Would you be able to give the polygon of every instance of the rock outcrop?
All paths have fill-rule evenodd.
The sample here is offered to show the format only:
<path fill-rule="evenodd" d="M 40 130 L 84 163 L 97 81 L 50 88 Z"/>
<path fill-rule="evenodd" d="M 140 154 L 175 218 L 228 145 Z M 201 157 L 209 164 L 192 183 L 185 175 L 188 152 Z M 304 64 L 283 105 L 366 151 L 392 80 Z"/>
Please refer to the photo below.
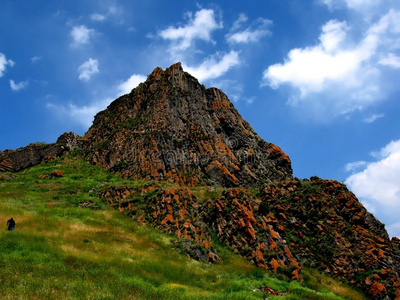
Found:
<path fill-rule="evenodd" d="M 59 137 L 56 143 L 49 144 L 41 143 L 37 143 L 31 144 L 25 147 L 18 148 L 17 150 L 6 150 L 0 154 L 0 172 L 17 172 L 23 169 L 40 164 L 40 163 L 49 161 L 63 155 L 68 152 L 73 151 L 81 147 L 83 138 L 71 132 L 66 132 Z"/>
<path fill-rule="evenodd" d="M 399 239 L 395 238 L 390 240 L 382 224 L 372 216 L 344 185 L 332 180 L 323 180 L 315 177 L 310 180 L 301 180 L 295 179 L 269 184 L 257 191 L 237 188 L 227 189 L 218 196 L 205 201 L 200 201 L 186 188 L 176 188 L 165 189 L 151 185 L 145 188 L 114 187 L 103 190 L 99 188 L 98 195 L 106 200 L 113 206 L 143 223 L 147 223 L 164 232 L 183 238 L 183 249 L 188 242 L 192 250 L 189 255 L 195 258 L 214 262 L 218 260 L 218 255 L 213 248 L 212 234 L 235 252 L 252 261 L 259 267 L 279 273 L 283 273 L 295 280 L 302 280 L 302 267 L 312 267 L 361 289 L 373 299 L 397 299 L 400 295 Z"/>
<path fill-rule="evenodd" d="M 187 185 L 209 184 L 229 187 L 236 186 L 253 186 L 260 183 L 292 178 L 292 169 L 289 157 L 277 146 L 263 141 L 240 115 L 223 92 L 215 88 L 207 89 L 189 74 L 183 71 L 181 64 L 178 63 L 165 70 L 156 68 L 145 82 L 141 84 L 130 93 L 119 98 L 109 105 L 107 109 L 97 114 L 93 124 L 84 137 L 84 151 L 87 159 L 106 170 L 118 173 L 127 178 L 165 180 Z"/>
<path fill-rule="evenodd" d="M 176 241 L 177 245 L 184 253 L 197 260 L 212 262 L 216 262 L 220 260 L 214 249 L 210 231 L 204 222 L 204 210 L 202 205 L 197 203 L 196 199 L 187 188 L 174 187 L 172 188 L 162 188 L 158 186 L 151 185 L 143 187 L 131 188 L 122 186 L 120 187 L 111 187 L 104 189 L 100 188 L 96 191 L 91 191 L 101 198 L 106 200 L 111 206 L 120 211 L 125 212 L 131 217 L 143 224 L 150 224 L 161 231 L 169 234 L 173 234 L 180 239 Z"/>

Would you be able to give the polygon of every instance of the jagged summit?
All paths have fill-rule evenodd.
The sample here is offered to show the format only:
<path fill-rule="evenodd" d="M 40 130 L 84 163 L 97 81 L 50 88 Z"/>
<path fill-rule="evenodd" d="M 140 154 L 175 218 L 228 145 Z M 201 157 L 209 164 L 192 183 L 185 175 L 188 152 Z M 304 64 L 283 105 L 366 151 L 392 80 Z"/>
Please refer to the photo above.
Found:
<path fill-rule="evenodd" d="M 125 177 L 161 180 L 168 180 L 179 183 L 192 185 L 201 184 L 213 184 L 223 186 L 233 186 L 256 185 L 260 182 L 268 182 L 293 177 L 290 159 L 280 148 L 261 139 L 240 115 L 224 93 L 216 88 L 206 88 L 195 78 L 183 70 L 179 62 L 164 70 L 158 67 L 150 74 L 145 82 L 141 84 L 130 93 L 117 99 L 105 110 L 97 114 L 92 126 L 84 137 L 84 150 L 87 158 L 104 169 L 120 173 Z"/>

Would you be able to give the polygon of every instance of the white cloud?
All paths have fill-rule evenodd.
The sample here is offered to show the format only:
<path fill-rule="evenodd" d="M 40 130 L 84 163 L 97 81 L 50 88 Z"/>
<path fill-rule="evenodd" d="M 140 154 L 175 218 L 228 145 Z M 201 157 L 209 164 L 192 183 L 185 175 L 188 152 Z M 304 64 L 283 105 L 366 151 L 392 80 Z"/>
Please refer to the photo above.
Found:
<path fill-rule="evenodd" d="M 264 73 L 264 79 L 271 87 L 276 88 L 284 83 L 288 83 L 300 90 L 303 97 L 312 92 L 319 92 L 324 89 L 328 81 L 346 81 L 349 77 L 353 83 L 354 81 L 353 77 L 361 62 L 361 58 L 356 51 L 349 51 L 343 50 L 338 47 L 345 37 L 347 26 L 345 22 L 340 22 L 332 20 L 323 26 L 320 38 L 321 43 L 315 46 L 302 49 L 298 48 L 294 49 L 289 52 L 288 57 L 283 64 L 276 64 L 269 67 Z"/>
<path fill-rule="evenodd" d="M 101 22 L 105 21 L 108 17 L 112 15 L 116 15 L 120 13 L 121 11 L 121 9 L 115 6 L 111 6 L 110 8 L 109 6 L 108 12 L 105 14 L 94 13 L 90 15 L 91 20 L 99 22 Z"/>
<path fill-rule="evenodd" d="M 248 18 L 246 14 L 242 13 L 240 13 L 238 18 L 234 23 L 231 29 L 231 31 L 235 31 L 242 27 L 242 24 L 246 23 L 248 20 Z"/>
<path fill-rule="evenodd" d="M 399 220 L 398 210 L 400 206 L 400 139 L 390 143 L 374 155 L 378 160 L 374 162 L 368 163 L 363 170 L 348 177 L 345 182 L 350 188 L 368 208 L 375 212 L 376 216 L 387 225 L 391 236 L 400 236 L 400 231 L 398 226 Z"/>
<path fill-rule="evenodd" d="M 9 81 L 11 89 L 14 91 L 19 91 L 27 87 L 28 85 L 28 81 L 24 81 L 17 83 L 16 84 L 14 80 L 11 80 Z"/>
<path fill-rule="evenodd" d="M 372 123 L 379 119 L 384 117 L 386 115 L 382 113 L 378 114 L 374 114 L 369 117 L 365 118 L 364 121 L 366 123 Z"/>
<path fill-rule="evenodd" d="M 31 57 L 31 62 L 34 63 L 35 63 L 41 60 L 42 58 L 42 56 L 33 56 L 35 57 Z"/>
<path fill-rule="evenodd" d="M 85 81 L 89 81 L 92 75 L 98 73 L 99 71 L 99 64 L 97 59 L 88 58 L 90 59 L 88 60 L 81 65 L 80 65 L 78 69 L 79 75 L 79 79 Z"/>
<path fill-rule="evenodd" d="M 379 6 L 382 2 L 382 0 L 319 0 L 320 3 L 327 5 L 330 10 L 347 7 L 349 9 L 351 9 L 358 12 L 367 12 Z"/>
<path fill-rule="evenodd" d="M 248 19 L 246 15 L 240 14 L 238 18 L 235 22 L 229 33 L 226 36 L 227 41 L 231 44 L 240 43 L 254 43 L 259 41 L 263 37 L 271 35 L 271 33 L 268 29 L 272 23 L 272 21 L 267 19 L 260 18 L 255 21 L 252 25 L 248 27 L 243 29 L 243 25 Z"/>
<path fill-rule="evenodd" d="M 3 76 L 7 66 L 13 67 L 15 63 L 11 60 L 6 58 L 6 56 L 2 53 L 0 53 L 0 77 L 2 77 Z"/>
<path fill-rule="evenodd" d="M 365 7 L 371 7 L 379 5 L 382 1 L 383 0 L 345 0 L 346 3 L 348 7 L 355 10 L 364 8 Z"/>
<path fill-rule="evenodd" d="M 223 54 L 219 53 L 208 58 L 204 60 L 201 64 L 196 67 L 192 67 L 188 66 L 184 63 L 182 63 L 184 69 L 189 73 L 200 81 L 205 81 L 205 80 L 217 78 L 223 75 L 231 68 L 235 66 L 239 65 L 239 53 L 233 50 L 228 53 Z"/>
<path fill-rule="evenodd" d="M 368 164 L 367 163 L 366 161 L 355 161 L 357 162 L 352 162 L 345 165 L 345 170 L 348 172 L 352 172 L 358 170 Z"/>
<path fill-rule="evenodd" d="M 400 57 L 392 53 L 388 53 L 386 56 L 381 58 L 378 63 L 381 65 L 390 67 L 395 69 L 399 69 L 400 67 Z"/>
<path fill-rule="evenodd" d="M 51 103 L 47 103 L 47 108 L 50 109 L 63 116 L 68 115 L 69 119 L 81 125 L 85 128 L 89 128 L 92 124 L 95 115 L 102 110 L 104 110 L 111 102 L 113 100 L 108 98 L 88 105 L 78 106 L 70 102 L 67 106 L 62 105 L 58 105 Z"/>
<path fill-rule="evenodd" d="M 217 29 L 222 28 L 222 23 L 216 21 L 215 14 L 214 10 L 210 9 L 201 9 L 195 13 L 194 17 L 190 12 L 188 15 L 188 20 L 187 24 L 183 26 L 175 27 L 171 26 L 166 29 L 159 32 L 159 34 L 163 39 L 172 41 L 171 50 L 172 51 L 186 50 L 192 45 L 193 41 L 197 39 L 202 40 L 208 42 L 213 42 L 211 35 L 212 32 Z"/>
<path fill-rule="evenodd" d="M 105 20 L 106 18 L 106 16 L 101 14 L 95 13 L 94 13 L 90 15 L 90 18 L 94 21 L 100 21 L 100 22 Z"/>
<path fill-rule="evenodd" d="M 111 93 L 110 97 L 81 106 L 71 103 L 67 105 L 59 105 L 51 103 L 47 103 L 47 108 L 50 109 L 63 116 L 68 116 L 68 118 L 79 124 L 85 128 L 85 129 L 89 128 L 92 124 L 94 116 L 99 112 L 103 110 L 116 98 L 124 94 L 128 93 L 134 88 L 141 82 L 146 80 L 146 76 L 138 74 L 134 74 L 122 83 L 116 86 Z"/>
<path fill-rule="evenodd" d="M 119 95 L 128 94 L 142 82 L 144 82 L 147 78 L 146 76 L 138 74 L 134 74 L 122 83 L 117 87 L 118 93 Z"/>
<path fill-rule="evenodd" d="M 70 33 L 73 40 L 72 45 L 73 47 L 77 47 L 81 45 L 89 44 L 90 40 L 90 38 L 94 35 L 95 31 L 92 29 L 87 28 L 84 24 L 79 26 L 74 26 L 71 31 Z"/>
<path fill-rule="evenodd" d="M 385 71 L 379 61 L 382 56 L 391 58 L 390 64 L 395 64 L 394 57 L 385 55 L 389 48 L 400 42 L 400 26 L 397 21 L 400 17 L 400 11 L 390 10 L 387 14 L 383 15 L 377 22 L 370 24 L 357 44 L 347 36 L 352 29 L 346 22 L 331 20 L 322 27 L 318 43 L 309 47 L 292 49 L 288 54 L 284 62 L 269 66 L 263 73 L 263 84 L 276 89 L 283 85 L 287 85 L 293 88 L 288 103 L 294 105 L 304 104 L 310 106 L 325 118 L 327 114 L 332 117 L 363 109 L 369 105 L 384 98 L 386 90 L 382 88 L 382 80 Z M 397 83 L 391 82 L 391 87 L 396 89 Z M 382 62 L 390 63 L 386 60 Z"/>

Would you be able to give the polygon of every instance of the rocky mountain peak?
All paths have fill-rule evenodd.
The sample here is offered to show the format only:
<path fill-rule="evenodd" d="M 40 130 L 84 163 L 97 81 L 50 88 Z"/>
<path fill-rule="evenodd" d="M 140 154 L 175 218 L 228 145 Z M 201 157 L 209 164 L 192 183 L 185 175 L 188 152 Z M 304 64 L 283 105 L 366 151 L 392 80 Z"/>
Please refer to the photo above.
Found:
<path fill-rule="evenodd" d="M 188 73 L 184 71 L 179 62 L 164 70 L 158 67 L 148 76 L 147 80 L 130 93 L 115 100 L 107 109 L 96 116 L 94 123 L 85 136 L 84 148 L 86 157 L 92 162 L 107 170 L 119 173 L 125 177 L 171 181 L 189 185 L 206 184 L 214 184 L 222 186 L 231 186 L 256 185 L 260 182 L 266 182 L 288 178 L 292 176 L 291 162 L 288 156 L 278 147 L 261 139 L 241 116 L 223 92 L 216 88 L 207 89 Z"/>

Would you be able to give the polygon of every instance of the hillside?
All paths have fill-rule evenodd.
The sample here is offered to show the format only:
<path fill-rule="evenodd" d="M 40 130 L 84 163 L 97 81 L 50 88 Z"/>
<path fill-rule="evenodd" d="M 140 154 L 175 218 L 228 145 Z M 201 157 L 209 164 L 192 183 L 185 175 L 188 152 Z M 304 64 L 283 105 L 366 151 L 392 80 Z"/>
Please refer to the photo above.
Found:
<path fill-rule="evenodd" d="M 144 226 L 121 213 L 110 208 L 106 202 L 95 195 L 94 190 L 123 185 L 140 189 L 155 185 L 173 187 L 168 183 L 125 180 L 88 164 L 75 156 L 69 155 L 45 164 L 30 168 L 18 173 L 0 173 L 0 221 L 4 223 L 12 215 L 17 223 L 16 232 L 7 232 L 4 226 L 0 236 L 0 292 L 2 299 L 262 299 L 266 297 L 287 299 L 366 299 L 362 295 L 339 282 L 310 269 L 303 270 L 304 282 L 292 281 L 284 275 L 277 276 L 250 263 L 216 241 L 214 245 L 222 260 L 217 264 L 199 262 L 176 250 L 176 236 L 162 233 L 149 226 Z M 200 195 L 208 193 L 205 188 L 194 188 L 193 193 Z M 272 290 L 281 294 L 272 297 Z"/>
<path fill-rule="evenodd" d="M 110 263 L 107 258 L 115 256 L 115 263 L 124 268 L 135 244 L 158 244 L 142 254 L 149 259 L 132 258 L 136 280 L 154 283 L 148 292 L 143 286 L 127 289 L 144 298 L 150 298 L 162 291 L 165 284 L 179 285 L 178 291 L 166 291 L 194 298 L 264 297 L 267 290 L 257 293 L 265 286 L 286 297 L 296 299 L 304 292 L 314 299 L 322 296 L 311 289 L 316 287 L 323 294 L 327 289 L 341 295 L 336 289 L 337 281 L 320 276 L 324 274 L 345 282 L 374 299 L 400 299 L 400 239 L 390 239 L 383 224 L 373 216 L 344 184 L 315 177 L 300 179 L 293 177 L 290 158 L 277 146 L 261 139 L 240 115 L 223 92 L 215 88 L 205 88 L 177 63 L 166 69 L 156 68 L 143 83 L 126 95 L 120 97 L 96 115 L 93 124 L 83 138 L 71 132 L 64 133 L 54 144 L 32 144 L 16 150 L 6 150 L 0 154 L 0 169 L 6 206 L 11 209 L 14 201 L 16 207 L 29 214 L 36 213 L 38 218 L 50 216 L 63 234 L 45 233 L 51 229 L 41 221 L 40 234 L 46 244 L 53 238 L 54 245 L 64 245 L 54 253 L 63 261 L 65 253 L 75 252 L 87 258 L 96 256 L 98 265 Z M 79 227 L 80 217 L 88 222 L 78 235 L 92 234 L 81 244 L 68 244 L 70 237 L 64 230 Z M 172 253 L 173 249 L 181 254 L 174 253 L 166 271 L 178 269 L 171 278 L 160 270 L 166 258 L 152 259 L 152 254 Z M 106 238 L 114 223 L 121 241 L 103 240 L 103 231 L 96 227 L 98 221 L 104 228 Z M 123 269 L 117 285 L 128 286 L 130 275 Z M 60 268 L 81 272 L 87 267 L 69 267 L 68 263 Z M 143 264 L 144 273 L 136 268 L 136 263 L 154 265 L 149 271 Z M 283 285 L 279 287 L 259 281 L 272 279 Z M 162 279 L 151 281 L 158 274 L 164 274 Z M 94 238 L 95 232 L 101 232 L 99 241 Z M 5 234 L 5 238 L 18 236 L 19 230 L 15 235 Z M 327 279 L 335 288 L 323 284 Z M 214 283 L 226 279 L 220 287 Z M 155 238 L 149 241 L 144 232 Z M 181 260 L 186 255 L 194 260 Z M 92 284 L 90 279 L 81 284 Z M 243 279 L 248 286 L 238 283 Z M 195 285 L 190 278 L 197 278 Z M 254 279 L 250 272 L 258 274 Z"/>

